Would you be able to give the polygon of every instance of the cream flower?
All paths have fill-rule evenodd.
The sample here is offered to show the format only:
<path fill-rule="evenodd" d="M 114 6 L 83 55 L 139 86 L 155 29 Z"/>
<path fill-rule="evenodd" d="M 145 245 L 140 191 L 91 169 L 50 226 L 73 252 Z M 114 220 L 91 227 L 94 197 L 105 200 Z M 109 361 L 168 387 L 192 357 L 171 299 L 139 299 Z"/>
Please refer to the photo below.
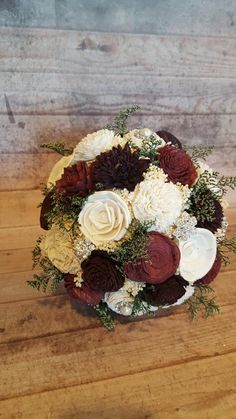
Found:
<path fill-rule="evenodd" d="M 53 185 L 55 185 L 56 181 L 60 179 L 64 172 L 64 168 L 68 167 L 70 165 L 73 158 L 73 154 L 71 155 L 62 157 L 54 166 L 53 169 L 52 169 L 47 182 L 47 187 L 49 188 Z"/>
<path fill-rule="evenodd" d="M 200 228 L 196 228 L 194 232 L 185 241 L 179 240 L 179 248 L 181 253 L 180 264 L 179 268 L 181 276 L 191 284 L 197 280 L 202 278 L 208 273 L 212 266 L 215 260 L 217 251 L 217 245 L 216 238 L 213 233 L 206 229 Z"/>
<path fill-rule="evenodd" d="M 41 251 L 61 272 L 74 274 L 78 272 L 80 268 L 80 263 L 74 252 L 73 243 L 70 232 L 60 229 L 54 224 L 51 229 L 47 231 L 40 244 Z"/>
<path fill-rule="evenodd" d="M 165 141 L 154 132 L 152 131 L 148 128 L 144 128 L 140 129 L 135 129 L 127 133 L 124 137 L 127 141 L 128 142 L 129 142 L 140 148 L 142 147 L 144 141 L 148 141 L 151 135 L 155 137 L 155 139 L 159 141 L 159 146 L 158 144 L 157 149 L 164 146 L 166 144 Z"/>
<path fill-rule="evenodd" d="M 113 146 L 117 146 L 122 141 L 121 137 L 115 135 L 114 131 L 109 130 L 107 129 L 103 129 L 89 134 L 78 143 L 74 150 L 72 163 L 74 163 L 81 160 L 86 161 L 93 160 L 101 153 L 111 149 Z"/>
<path fill-rule="evenodd" d="M 165 232 L 177 219 L 179 217 L 182 210 L 184 201 L 181 192 L 176 185 L 166 182 L 161 178 L 159 179 L 146 179 L 136 186 L 134 193 L 130 194 L 131 202 L 135 218 L 136 218 L 142 222 L 149 221 L 153 222 L 151 229 L 160 232 Z"/>
<path fill-rule="evenodd" d="M 119 240 L 124 236 L 131 221 L 131 216 L 127 205 L 123 199 L 112 191 L 101 191 L 95 193 L 89 197 L 85 205 L 80 212 L 79 217 L 80 228 L 85 237 L 95 244 L 102 243 L 100 242 L 115 240 L 115 241 Z"/>

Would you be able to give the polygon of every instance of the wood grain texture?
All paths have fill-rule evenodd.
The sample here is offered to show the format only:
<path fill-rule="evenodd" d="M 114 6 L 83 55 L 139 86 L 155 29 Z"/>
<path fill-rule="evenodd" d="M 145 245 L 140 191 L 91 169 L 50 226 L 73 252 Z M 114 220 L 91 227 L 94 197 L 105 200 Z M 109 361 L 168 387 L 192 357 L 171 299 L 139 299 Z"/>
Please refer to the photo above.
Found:
<path fill-rule="evenodd" d="M 132 74 L 132 76 L 153 74 L 157 76 L 190 77 L 235 77 L 235 67 L 236 63 L 235 50 L 235 36 L 225 38 L 220 36 L 204 37 L 195 36 L 141 35 L 106 33 L 99 33 L 41 29 L 1 28 L 0 46 L 1 50 L 0 71 L 7 71 L 22 72 L 26 71 L 45 72 L 98 74 Z"/>

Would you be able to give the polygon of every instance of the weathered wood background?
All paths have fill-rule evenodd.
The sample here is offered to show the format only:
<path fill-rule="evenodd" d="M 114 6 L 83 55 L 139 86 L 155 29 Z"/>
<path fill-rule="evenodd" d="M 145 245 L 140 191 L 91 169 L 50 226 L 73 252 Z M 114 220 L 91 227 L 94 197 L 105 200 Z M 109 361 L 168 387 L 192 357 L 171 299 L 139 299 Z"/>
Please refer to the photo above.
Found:
<path fill-rule="evenodd" d="M 128 325 L 118 325 L 115 334 L 106 333 L 97 320 L 78 314 L 61 288 L 53 295 L 41 295 L 25 286 L 25 281 L 31 277 L 31 251 L 40 232 L 38 225 L 40 195 L 39 184 L 46 180 L 51 167 L 58 157 L 39 148 L 46 141 L 64 141 L 74 146 L 86 133 L 104 126 L 123 107 L 135 103 L 141 105 L 142 111 L 131 119 L 131 126 L 148 126 L 155 130 L 164 128 L 170 130 L 186 144 L 215 144 L 215 151 L 208 161 L 216 169 L 227 175 L 236 175 L 236 59 L 235 0 L 205 0 L 131 1 L 44 0 L 0 0 L 0 113 L 0 400 L 0 417 L 4 418 L 119 419 L 124 417 L 138 419 L 150 418 L 163 419 L 234 419 L 236 410 L 235 386 L 236 364 L 235 306 L 236 302 L 236 258 L 229 267 L 224 269 L 215 283 L 217 299 L 222 308 L 220 316 L 207 320 L 200 318 L 191 324 L 183 306 L 165 318 L 148 320 Z M 235 209 L 236 196 L 232 193 L 228 196 L 232 205 L 227 213 L 231 224 L 229 235 L 234 234 L 236 222 Z"/>

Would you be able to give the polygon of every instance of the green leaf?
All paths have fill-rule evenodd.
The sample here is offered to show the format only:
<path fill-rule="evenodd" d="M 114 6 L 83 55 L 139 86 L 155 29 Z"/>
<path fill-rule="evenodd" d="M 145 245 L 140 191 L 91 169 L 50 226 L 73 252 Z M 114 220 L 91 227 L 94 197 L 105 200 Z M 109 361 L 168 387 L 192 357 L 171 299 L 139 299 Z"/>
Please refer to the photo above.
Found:
<path fill-rule="evenodd" d="M 94 306 L 94 310 L 95 309 L 100 320 L 107 330 L 112 331 L 115 329 L 114 320 L 112 316 L 111 311 L 105 302 L 100 302 L 98 305 Z"/>

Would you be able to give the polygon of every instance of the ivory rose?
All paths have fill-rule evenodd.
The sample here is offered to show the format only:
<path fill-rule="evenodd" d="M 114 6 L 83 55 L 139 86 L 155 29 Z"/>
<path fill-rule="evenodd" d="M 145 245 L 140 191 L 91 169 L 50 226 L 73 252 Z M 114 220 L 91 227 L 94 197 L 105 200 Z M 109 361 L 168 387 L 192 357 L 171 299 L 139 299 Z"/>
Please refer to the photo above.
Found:
<path fill-rule="evenodd" d="M 73 156 L 72 163 L 75 163 L 81 160 L 86 161 L 92 160 L 96 158 L 99 154 L 108 150 L 112 149 L 113 146 L 117 146 L 122 141 L 121 137 L 115 135 L 114 131 L 106 129 L 103 129 L 90 134 L 89 134 L 78 143 L 74 150 Z"/>
<path fill-rule="evenodd" d="M 80 228 L 85 237 L 95 244 L 113 240 L 118 241 L 124 236 L 131 221 L 131 217 L 128 206 L 124 200 L 114 192 L 110 191 L 100 191 L 95 193 L 89 197 L 85 205 L 82 209 L 79 215 L 79 219 Z"/>

